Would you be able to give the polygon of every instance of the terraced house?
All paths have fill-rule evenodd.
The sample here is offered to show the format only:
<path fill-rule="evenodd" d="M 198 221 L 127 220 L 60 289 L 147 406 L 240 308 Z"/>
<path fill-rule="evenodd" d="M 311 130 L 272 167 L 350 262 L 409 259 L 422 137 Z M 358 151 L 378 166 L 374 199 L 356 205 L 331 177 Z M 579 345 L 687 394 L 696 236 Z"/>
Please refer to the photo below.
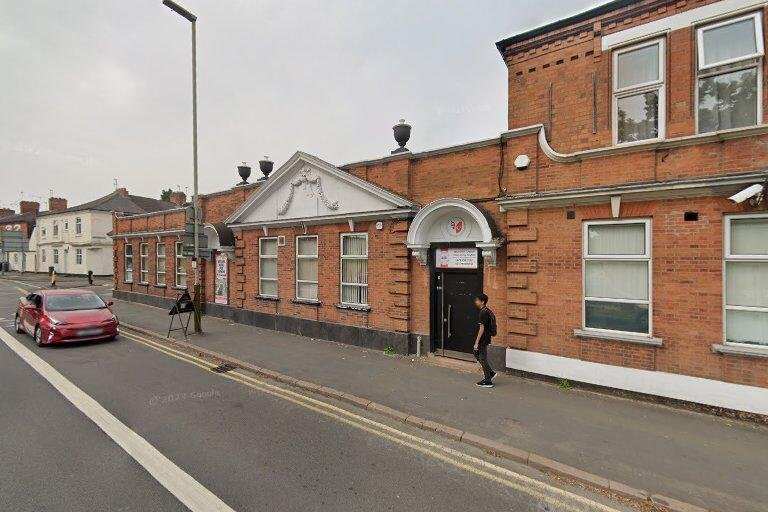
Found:
<path fill-rule="evenodd" d="M 207 232 L 211 259 L 219 259 L 219 301 L 212 271 L 205 272 L 209 313 L 256 325 L 377 348 L 391 347 L 401 352 L 463 357 L 470 353 L 476 320 L 470 297 L 483 290 L 496 310 L 500 329 L 491 350 L 498 364 L 514 370 L 764 414 L 768 411 L 768 130 L 764 111 L 768 95 L 764 86 L 767 2 L 752 0 L 617 0 L 572 17 L 501 40 L 496 45 L 509 74 L 508 131 L 473 143 L 416 153 L 401 148 L 380 158 L 338 166 L 299 151 L 249 195 L 229 191 L 217 210 Z M 136 218 L 121 218 L 115 224 L 116 297 L 151 302 L 169 296 L 147 283 L 136 285 L 135 262 L 144 236 L 151 268 L 153 238 L 166 227 L 138 226 Z M 399 123 L 394 132 L 403 146 L 408 126 Z"/>
<path fill-rule="evenodd" d="M 164 210 L 177 206 L 171 203 L 151 198 L 132 195 L 124 188 L 120 188 L 111 193 L 89 202 L 69 207 L 65 198 L 50 198 L 48 211 L 39 213 L 26 260 L 34 263 L 34 270 L 38 272 L 46 272 L 53 268 L 58 274 L 85 275 L 91 272 L 95 275 L 112 275 L 112 241 L 109 235 L 112 228 L 112 216 L 116 213 L 141 213 Z"/>

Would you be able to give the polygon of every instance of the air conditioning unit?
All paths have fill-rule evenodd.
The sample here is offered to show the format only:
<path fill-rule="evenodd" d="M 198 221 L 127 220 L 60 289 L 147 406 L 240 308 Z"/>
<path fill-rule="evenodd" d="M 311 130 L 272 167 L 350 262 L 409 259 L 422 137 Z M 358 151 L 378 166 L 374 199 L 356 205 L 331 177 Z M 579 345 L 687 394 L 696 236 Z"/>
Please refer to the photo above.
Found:
<path fill-rule="evenodd" d="M 286 246 L 285 245 L 285 236 L 283 235 L 281 235 L 277 237 L 277 243 L 278 247 Z"/>

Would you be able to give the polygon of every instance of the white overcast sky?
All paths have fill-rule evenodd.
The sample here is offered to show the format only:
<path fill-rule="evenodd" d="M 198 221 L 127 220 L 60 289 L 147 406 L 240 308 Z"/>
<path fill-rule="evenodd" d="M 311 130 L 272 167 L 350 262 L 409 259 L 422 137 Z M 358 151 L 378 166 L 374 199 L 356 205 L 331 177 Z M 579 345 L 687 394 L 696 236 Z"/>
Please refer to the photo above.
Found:
<path fill-rule="evenodd" d="M 262 155 L 269 155 L 279 167 L 298 148 L 337 164 L 383 156 L 395 147 L 391 127 L 402 116 L 414 126 L 409 147 L 415 151 L 491 137 L 506 129 L 506 68 L 493 44 L 499 39 L 584 10 L 600 3 L 593 0 L 465 0 L 461 1 L 339 0 L 182 0 L 182 4 L 198 15 L 198 63 L 200 191 L 209 192 L 229 187 L 237 181 L 235 165 L 246 160 L 256 168 Z M 21 197 L 45 202 L 50 190 L 76 204 L 112 192 L 114 179 L 134 194 L 157 197 L 164 187 L 192 191 L 190 24 L 154 0 L 0 0 L 0 206 L 16 208 Z"/>

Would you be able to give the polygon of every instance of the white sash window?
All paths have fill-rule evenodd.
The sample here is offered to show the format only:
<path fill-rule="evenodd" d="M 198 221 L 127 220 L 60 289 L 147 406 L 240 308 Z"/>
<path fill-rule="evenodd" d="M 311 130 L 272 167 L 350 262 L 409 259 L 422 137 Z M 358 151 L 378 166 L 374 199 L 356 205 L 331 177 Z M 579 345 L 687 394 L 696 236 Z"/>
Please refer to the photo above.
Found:
<path fill-rule="evenodd" d="M 699 133 L 704 133 L 755 125 L 761 123 L 762 113 L 762 57 L 764 53 L 761 15 L 757 12 L 703 26 L 697 29 L 698 82 L 697 87 L 697 124 Z"/>
<path fill-rule="evenodd" d="M 768 214 L 757 215 L 736 215 L 725 218 L 725 264 L 724 303 L 724 334 L 726 342 L 768 346 Z"/>
<path fill-rule="evenodd" d="M 149 255 L 147 243 L 140 243 L 140 284 L 148 284 L 148 259 Z"/>
<path fill-rule="evenodd" d="M 318 301 L 318 236 L 300 236 L 296 238 L 296 298 L 301 300 Z"/>
<path fill-rule="evenodd" d="M 278 241 L 276 237 L 270 238 L 259 238 L 259 293 L 261 296 L 278 298 L 278 276 L 277 272 L 278 262 Z"/>
<path fill-rule="evenodd" d="M 584 293 L 583 324 L 585 329 L 647 335 L 651 335 L 651 305 L 650 220 L 623 220 L 619 221 L 594 221 L 584 223 L 583 257 Z"/>
<path fill-rule="evenodd" d="M 127 283 L 133 283 L 133 247 L 130 243 L 126 243 L 124 250 L 124 281 Z"/>
<path fill-rule="evenodd" d="M 665 126 L 665 79 L 664 39 L 656 39 L 625 48 L 615 50 L 613 54 L 613 122 L 614 144 L 622 144 L 664 138 Z"/>
<path fill-rule="evenodd" d="M 340 275 L 341 299 L 342 304 L 362 306 L 368 306 L 368 235 L 364 234 L 341 234 L 341 271 Z"/>
<path fill-rule="evenodd" d="M 175 242 L 175 286 L 178 288 L 187 288 L 187 275 L 185 263 L 185 259 L 183 253 L 183 242 Z"/>
<path fill-rule="evenodd" d="M 164 243 L 158 243 L 156 246 L 156 285 L 161 286 L 165 286 L 166 282 L 166 247 Z"/>

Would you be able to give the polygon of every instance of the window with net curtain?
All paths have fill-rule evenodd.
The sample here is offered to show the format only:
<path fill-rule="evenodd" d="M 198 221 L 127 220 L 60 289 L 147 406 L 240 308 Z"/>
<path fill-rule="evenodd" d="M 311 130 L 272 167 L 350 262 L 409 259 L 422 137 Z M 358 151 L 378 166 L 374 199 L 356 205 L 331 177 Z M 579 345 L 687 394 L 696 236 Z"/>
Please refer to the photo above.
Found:
<path fill-rule="evenodd" d="M 664 137 L 664 39 L 657 39 L 626 48 L 615 50 L 614 58 L 614 142 L 619 144 Z"/>
<path fill-rule="evenodd" d="M 277 264 L 277 257 L 278 247 L 277 238 L 261 238 L 259 241 L 259 294 L 266 297 L 278 297 Z"/>
<path fill-rule="evenodd" d="M 768 214 L 748 217 L 727 217 L 725 277 L 725 338 L 727 342 L 760 345 L 768 348 Z"/>
<path fill-rule="evenodd" d="M 301 300 L 318 301 L 318 240 L 317 236 L 302 236 L 296 238 L 296 298 Z"/>
<path fill-rule="evenodd" d="M 133 246 L 130 244 L 126 244 L 124 250 L 124 281 L 127 283 L 131 283 L 133 280 Z"/>
<path fill-rule="evenodd" d="M 140 244 L 140 283 L 144 284 L 148 283 L 148 255 L 149 255 L 147 242 Z"/>
<path fill-rule="evenodd" d="M 166 248 L 165 244 L 158 243 L 156 247 L 156 285 L 162 286 L 166 284 L 165 278 L 166 270 Z"/>
<path fill-rule="evenodd" d="M 175 283 L 176 287 L 183 288 L 187 288 L 187 276 L 185 264 L 185 259 L 183 253 L 183 242 L 176 242 L 175 247 Z"/>
<path fill-rule="evenodd" d="M 343 234 L 341 240 L 341 304 L 368 306 L 368 239 L 367 234 Z"/>
<path fill-rule="evenodd" d="M 759 76 L 761 72 L 761 58 L 763 54 L 762 20 L 759 12 L 700 27 L 697 31 L 698 57 L 698 132 L 703 133 L 755 125 L 759 123 L 760 102 L 762 97 Z"/>
<path fill-rule="evenodd" d="M 585 223 L 584 234 L 584 328 L 650 335 L 650 261 L 648 244 L 650 224 L 646 221 Z"/>

